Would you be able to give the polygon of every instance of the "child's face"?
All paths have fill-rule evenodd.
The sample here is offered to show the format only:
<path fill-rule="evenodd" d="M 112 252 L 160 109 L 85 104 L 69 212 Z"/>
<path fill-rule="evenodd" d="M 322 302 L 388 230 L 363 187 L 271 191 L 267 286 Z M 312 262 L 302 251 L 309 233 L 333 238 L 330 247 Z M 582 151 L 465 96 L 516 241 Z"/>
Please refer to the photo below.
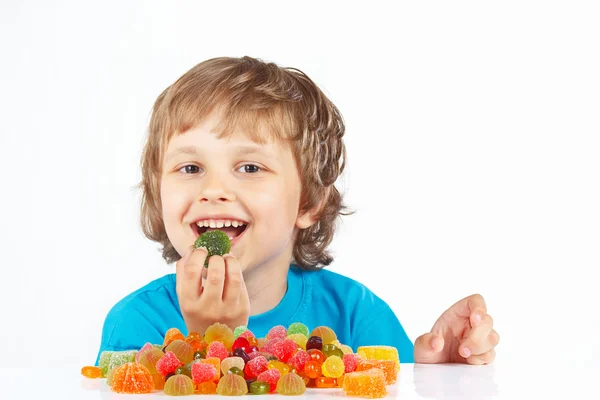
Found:
<path fill-rule="evenodd" d="M 300 179 L 291 149 L 273 141 L 261 146 L 239 131 L 227 138 L 218 139 L 216 134 L 210 131 L 218 121 L 213 114 L 197 127 L 172 137 L 165 152 L 161 182 L 161 194 L 163 218 L 168 237 L 179 254 L 183 256 L 189 247 L 206 228 L 198 228 L 196 222 L 200 220 L 214 220 L 216 227 L 228 225 L 227 220 L 240 220 L 247 223 L 242 233 L 232 227 L 226 229 L 230 235 L 239 234 L 233 239 L 231 251 L 238 259 L 243 269 L 247 270 L 263 264 L 289 264 L 292 252 L 295 227 L 307 227 L 307 216 L 299 217 L 298 212 L 300 197 Z M 178 150 L 184 148 L 196 153 Z"/>

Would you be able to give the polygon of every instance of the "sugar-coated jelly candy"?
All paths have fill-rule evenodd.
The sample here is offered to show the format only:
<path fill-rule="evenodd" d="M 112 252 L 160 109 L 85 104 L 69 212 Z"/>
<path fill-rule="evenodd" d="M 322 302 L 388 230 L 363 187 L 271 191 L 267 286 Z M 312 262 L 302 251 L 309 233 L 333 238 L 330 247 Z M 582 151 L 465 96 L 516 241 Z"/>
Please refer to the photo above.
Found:
<path fill-rule="evenodd" d="M 179 360 L 174 353 L 170 352 L 166 352 L 164 356 L 159 359 L 156 363 L 155 367 L 157 372 L 166 377 L 168 374 L 175 373 L 176 369 L 183 365 Z"/>
<path fill-rule="evenodd" d="M 306 386 L 304 380 L 299 376 L 295 373 L 291 372 L 281 377 L 278 381 L 276 388 L 276 393 L 283 395 L 300 395 L 306 392 Z"/>
<path fill-rule="evenodd" d="M 81 370 L 81 374 L 86 377 L 89 378 L 100 378 L 102 375 L 102 371 L 99 367 L 93 366 L 83 366 Z"/>
<path fill-rule="evenodd" d="M 336 385 L 336 379 L 332 377 L 321 376 L 315 379 L 315 386 L 319 388 L 334 388 Z"/>
<path fill-rule="evenodd" d="M 195 388 L 193 381 L 187 375 L 183 375 L 173 375 L 167 379 L 163 390 L 166 395 L 175 396 L 181 396 L 190 395 L 194 394 Z"/>
<path fill-rule="evenodd" d="M 112 384 L 111 388 L 114 392 L 134 394 L 151 393 L 155 388 L 153 379 L 147 368 L 138 363 L 128 362 L 115 368 L 112 378 Z"/>
<path fill-rule="evenodd" d="M 271 393 L 275 392 L 277 383 L 279 380 L 281 376 L 279 370 L 275 369 L 271 369 L 264 371 L 257 376 L 256 380 L 269 383 L 270 387 L 270 391 Z"/>
<path fill-rule="evenodd" d="M 277 339 L 285 339 L 287 335 L 287 330 L 284 326 L 280 325 L 279 325 L 272 327 L 267 334 L 266 338 L 270 340 Z"/>
<path fill-rule="evenodd" d="M 217 386 L 216 390 L 219 395 L 232 396 L 239 396 L 244 395 L 248 393 L 248 388 L 246 380 L 242 377 L 236 374 L 227 374 L 222 376 Z"/>
<path fill-rule="evenodd" d="M 216 380 L 219 376 L 216 369 L 214 365 L 207 363 L 195 362 L 197 363 L 193 363 L 191 369 L 192 379 L 195 384 L 199 384 L 203 382 Z"/>
<path fill-rule="evenodd" d="M 248 330 L 246 330 L 242 332 L 238 337 L 243 337 L 247 338 L 247 339 L 251 337 L 255 337 L 255 336 L 252 331 Z"/>
<path fill-rule="evenodd" d="M 323 342 L 322 338 L 318 336 L 311 336 L 307 341 L 305 348 L 307 351 L 313 349 L 322 350 Z"/>
<path fill-rule="evenodd" d="M 322 374 L 327 377 L 337 378 L 343 375 L 345 370 L 345 366 L 343 360 L 339 357 L 334 355 L 327 358 L 321 367 L 322 369 Z"/>
<path fill-rule="evenodd" d="M 355 371 L 357 367 L 358 363 L 361 359 L 358 355 L 354 354 L 344 354 L 343 359 L 343 360 L 345 367 L 345 373 L 355 372 Z"/>
<path fill-rule="evenodd" d="M 192 347 L 187 343 L 183 340 L 179 339 L 174 339 L 170 344 L 165 347 L 165 352 L 169 351 L 173 353 L 179 360 L 183 364 L 187 364 L 193 360 L 194 351 Z"/>
<path fill-rule="evenodd" d="M 375 360 L 391 360 L 395 362 L 397 371 L 401 370 L 400 369 L 400 362 L 398 352 L 396 348 L 391 346 L 360 346 L 357 350 L 357 354 L 364 359 Z"/>
<path fill-rule="evenodd" d="M 199 236 L 194 243 L 194 248 L 204 247 L 208 253 L 205 261 L 204 266 L 208 267 L 210 258 L 214 255 L 222 256 L 225 254 L 229 253 L 231 245 L 231 241 L 226 233 L 221 230 L 213 230 L 211 231 L 206 231 Z"/>
<path fill-rule="evenodd" d="M 135 362 L 139 362 L 140 357 L 143 353 L 144 352 L 150 349 L 154 348 L 152 344 L 148 342 L 144 344 L 144 345 L 137 353 L 135 357 Z"/>
<path fill-rule="evenodd" d="M 325 326 L 318 326 L 311 332 L 310 336 L 318 336 L 322 338 L 323 344 L 326 344 L 331 343 L 336 340 L 337 340 L 337 336 L 333 330 L 329 327 Z"/>
<path fill-rule="evenodd" d="M 304 335 L 307 339 L 309 335 L 309 330 L 307 326 L 304 324 L 299 322 L 295 322 L 291 324 L 290 324 L 287 330 L 287 335 L 300 334 Z"/>
<path fill-rule="evenodd" d="M 236 339 L 245 331 L 249 329 L 245 326 L 239 326 L 235 328 L 233 332 L 234 336 L 234 339 Z"/>
<path fill-rule="evenodd" d="M 254 381 L 250 383 L 249 388 L 250 393 L 258 395 L 265 394 L 269 393 L 270 389 L 270 387 L 269 383 L 260 381 Z"/>
<path fill-rule="evenodd" d="M 221 373 L 226 374 L 230 369 L 231 368 L 235 366 L 241 370 L 243 370 L 245 364 L 244 360 L 240 357 L 234 356 L 230 356 L 232 357 L 228 357 L 221 361 Z"/>
<path fill-rule="evenodd" d="M 214 341 L 209 344 L 207 354 L 207 358 L 212 357 L 216 357 L 220 359 L 221 360 L 223 360 L 228 357 L 229 354 L 224 344 L 218 341 Z"/>
<path fill-rule="evenodd" d="M 129 362 L 134 362 L 137 351 L 133 350 L 129 350 L 125 351 L 106 351 L 102 352 L 99 361 L 99 366 L 102 372 L 102 376 L 105 377 L 109 371 L 114 368 Z"/>
<path fill-rule="evenodd" d="M 293 367 L 296 371 L 296 372 L 300 372 L 304 371 L 304 369 L 306 362 L 311 360 L 310 356 L 307 352 L 303 350 L 299 350 L 288 360 L 287 364 Z"/>
<path fill-rule="evenodd" d="M 206 357 L 208 358 L 199 361 L 199 363 L 204 364 L 209 364 L 213 366 L 218 373 L 215 379 L 216 380 L 220 377 L 221 373 L 221 367 L 220 369 L 221 360 L 217 357 Z"/>
<path fill-rule="evenodd" d="M 384 373 L 386 380 L 386 384 L 390 385 L 396 382 L 397 378 L 397 372 L 395 362 L 391 360 L 362 360 L 357 363 L 356 371 L 363 371 L 368 370 L 372 368 L 377 368 L 381 369 Z"/>
<path fill-rule="evenodd" d="M 259 356 L 249 361 L 245 366 L 244 372 L 248 377 L 254 378 L 258 376 L 262 372 L 268 369 L 268 361 L 264 356 Z"/>
<path fill-rule="evenodd" d="M 345 395 L 352 396 L 356 396 L 370 398 L 378 398 L 385 397 L 387 393 L 386 387 L 385 376 L 383 371 L 377 368 L 374 368 L 364 371 L 349 373 L 344 375 L 343 384 L 343 390 Z"/>

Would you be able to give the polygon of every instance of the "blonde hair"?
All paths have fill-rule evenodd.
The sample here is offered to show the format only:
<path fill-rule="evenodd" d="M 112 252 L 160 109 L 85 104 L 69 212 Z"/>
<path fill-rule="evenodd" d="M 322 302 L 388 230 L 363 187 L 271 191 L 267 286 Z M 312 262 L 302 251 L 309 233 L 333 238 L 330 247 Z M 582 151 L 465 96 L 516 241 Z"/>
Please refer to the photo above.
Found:
<path fill-rule="evenodd" d="M 193 67 L 159 95 L 153 107 L 147 138 L 141 157 L 142 180 L 137 186 L 142 189 L 141 210 L 141 227 L 146 237 L 162 245 L 162 255 L 168 264 L 179 260 L 180 256 L 168 238 L 162 218 L 160 192 L 160 181 L 164 151 L 171 137 L 176 134 L 181 134 L 196 126 L 214 110 L 222 110 L 218 131 L 219 137 L 228 136 L 238 129 L 247 133 L 256 143 L 263 143 L 267 138 L 260 134 L 260 126 L 266 126 L 271 138 L 283 140 L 290 144 L 300 175 L 302 188 L 299 213 L 320 207 L 317 222 L 307 229 L 299 230 L 293 248 L 293 262 L 303 269 L 317 269 L 330 264 L 333 259 L 327 249 L 333 238 L 338 216 L 350 214 L 334 184 L 344 169 L 346 152 L 342 139 L 346 127 L 339 111 L 308 76 L 298 69 L 280 67 L 275 64 L 246 56 L 241 58 L 220 57 L 207 60 Z"/>

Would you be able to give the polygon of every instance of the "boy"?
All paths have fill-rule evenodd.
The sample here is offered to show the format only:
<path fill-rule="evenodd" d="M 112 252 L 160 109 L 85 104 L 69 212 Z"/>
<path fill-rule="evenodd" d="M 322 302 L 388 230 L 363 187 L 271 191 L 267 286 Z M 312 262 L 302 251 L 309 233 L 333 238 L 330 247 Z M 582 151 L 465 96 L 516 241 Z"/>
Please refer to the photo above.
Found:
<path fill-rule="evenodd" d="M 284 68 L 249 57 L 210 59 L 195 66 L 161 94 L 155 103 L 149 127 L 148 139 L 142 155 L 142 198 L 141 223 L 146 237 L 162 245 L 163 258 L 169 263 L 176 262 L 176 272 L 156 280 L 127 296 L 113 307 L 105 320 L 100 351 L 138 349 L 148 342 L 161 344 L 166 330 L 175 326 L 185 335 L 192 331 L 201 333 L 214 322 L 224 323 L 233 328 L 244 324 L 258 337 L 264 337 L 272 326 L 302 322 L 311 329 L 321 325 L 329 326 L 336 332 L 339 341 L 355 350 L 361 345 L 391 345 L 398 349 L 401 362 L 462 362 L 484 364 L 493 361 L 498 338 L 482 297 L 475 295 L 459 301 L 440 317 L 430 332 L 418 338 L 414 346 L 389 306 L 360 283 L 321 268 L 333 262 L 326 248 L 332 240 L 337 218 L 345 213 L 342 197 L 334 185 L 345 165 L 344 123 L 338 110 L 306 75 L 294 68 Z M 203 267 L 208 252 L 202 248 L 193 250 L 193 244 L 200 233 L 219 228 L 233 240 L 230 254 L 210 257 L 207 269 Z"/>

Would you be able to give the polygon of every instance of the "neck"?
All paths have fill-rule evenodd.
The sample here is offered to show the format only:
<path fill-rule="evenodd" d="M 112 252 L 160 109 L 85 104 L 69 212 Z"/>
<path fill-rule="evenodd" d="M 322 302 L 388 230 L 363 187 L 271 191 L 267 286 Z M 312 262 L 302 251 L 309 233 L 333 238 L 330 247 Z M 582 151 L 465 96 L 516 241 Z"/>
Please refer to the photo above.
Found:
<path fill-rule="evenodd" d="M 250 315 L 252 316 L 264 313 L 273 309 L 280 303 L 287 291 L 287 278 L 291 257 L 291 252 L 285 251 L 274 259 L 266 263 L 244 271 L 244 281 L 248 292 L 250 304 Z"/>

